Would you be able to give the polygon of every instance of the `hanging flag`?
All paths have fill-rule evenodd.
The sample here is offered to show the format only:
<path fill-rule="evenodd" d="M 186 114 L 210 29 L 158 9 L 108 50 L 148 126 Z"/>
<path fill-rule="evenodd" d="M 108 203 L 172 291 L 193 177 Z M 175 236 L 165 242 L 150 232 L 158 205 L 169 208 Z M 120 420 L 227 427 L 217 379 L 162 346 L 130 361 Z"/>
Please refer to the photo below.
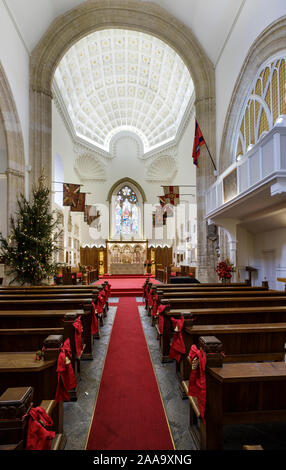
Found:
<path fill-rule="evenodd" d="M 85 198 L 86 194 L 84 193 L 79 193 L 79 195 L 78 202 L 76 206 L 71 206 L 70 210 L 73 212 L 85 212 Z"/>
<path fill-rule="evenodd" d="M 157 227 L 161 227 L 163 224 L 163 211 L 162 207 L 158 206 L 156 207 L 155 218 L 155 226 Z"/>
<path fill-rule="evenodd" d="M 93 224 L 93 226 L 98 226 L 100 216 L 100 212 L 96 209 L 96 206 L 92 205 L 85 205 L 84 217 L 84 221 L 89 225 L 91 225 L 95 220 L 97 224 Z"/>
<path fill-rule="evenodd" d="M 90 225 L 92 224 L 93 227 L 97 227 L 99 223 L 100 217 L 100 212 L 97 210 L 95 215 L 89 215 L 87 222 L 89 226 Z"/>
<path fill-rule="evenodd" d="M 180 200 L 179 191 L 179 186 L 163 186 L 164 190 L 165 198 L 165 204 L 171 204 L 175 206 L 179 204 Z"/>
<path fill-rule="evenodd" d="M 63 206 L 66 206 L 75 207 L 78 205 L 80 190 L 80 185 L 78 184 L 70 184 L 64 183 L 63 186 Z"/>
<path fill-rule="evenodd" d="M 84 222 L 88 222 L 89 213 L 92 206 L 93 205 L 85 205 L 84 216 Z"/>
<path fill-rule="evenodd" d="M 201 145 L 202 146 L 206 143 L 203 136 L 197 121 L 196 120 L 195 127 L 195 133 L 193 149 L 193 155 L 192 153 L 193 160 L 194 166 L 195 164 L 198 168 L 198 158 L 200 154 Z"/>
<path fill-rule="evenodd" d="M 173 217 L 174 213 L 174 208 L 172 204 L 166 204 L 164 208 L 164 213 L 166 213 L 166 217 Z"/>
<path fill-rule="evenodd" d="M 167 217 L 167 213 L 165 210 L 163 213 L 163 225 L 166 225 L 167 219 L 168 215 Z"/>

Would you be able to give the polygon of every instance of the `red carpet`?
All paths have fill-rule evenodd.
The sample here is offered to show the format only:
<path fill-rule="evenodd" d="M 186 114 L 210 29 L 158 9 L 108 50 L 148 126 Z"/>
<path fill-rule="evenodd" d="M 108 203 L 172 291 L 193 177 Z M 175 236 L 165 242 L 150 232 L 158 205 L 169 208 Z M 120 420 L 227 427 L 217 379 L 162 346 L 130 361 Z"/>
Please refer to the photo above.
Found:
<path fill-rule="evenodd" d="M 107 353 L 94 413 L 87 444 L 86 450 L 174 450 L 172 440 L 150 356 L 143 330 L 135 298 L 130 296 L 120 298 Z"/>
<path fill-rule="evenodd" d="M 106 280 L 111 284 L 111 297 L 132 296 L 142 296 L 142 291 L 143 285 L 146 279 L 146 276 L 124 276 L 126 275 L 110 276 L 108 278 L 106 274 L 103 278 L 96 282 L 95 284 L 100 284 Z M 153 283 L 159 284 L 161 283 L 154 278 L 151 278 Z"/>

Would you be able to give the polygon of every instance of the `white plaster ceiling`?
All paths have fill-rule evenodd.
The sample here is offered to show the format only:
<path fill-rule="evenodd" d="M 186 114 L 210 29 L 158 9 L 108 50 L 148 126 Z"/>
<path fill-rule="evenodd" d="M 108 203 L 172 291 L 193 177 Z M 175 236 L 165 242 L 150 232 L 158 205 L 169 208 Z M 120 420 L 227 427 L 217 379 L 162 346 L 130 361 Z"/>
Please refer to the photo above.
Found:
<path fill-rule="evenodd" d="M 109 152 L 110 141 L 114 134 L 122 130 L 134 132 L 142 139 L 145 153 L 176 138 L 176 136 L 194 90 L 193 84 L 188 69 L 178 54 L 165 43 L 155 37 L 135 31 L 116 29 L 109 29 L 95 32 L 85 37 L 72 46 L 62 59 L 55 72 L 55 81 L 77 136 L 86 140 Z"/>
<path fill-rule="evenodd" d="M 234 24 L 245 2 L 250 0 L 145 0 L 146 2 L 151 1 L 159 5 L 184 23 L 191 29 L 209 57 L 212 62 L 216 64 Z M 4 4 L 8 9 L 16 25 L 28 51 L 31 52 L 54 19 L 61 14 L 66 12 L 74 7 L 84 3 L 84 0 L 2 0 Z"/>

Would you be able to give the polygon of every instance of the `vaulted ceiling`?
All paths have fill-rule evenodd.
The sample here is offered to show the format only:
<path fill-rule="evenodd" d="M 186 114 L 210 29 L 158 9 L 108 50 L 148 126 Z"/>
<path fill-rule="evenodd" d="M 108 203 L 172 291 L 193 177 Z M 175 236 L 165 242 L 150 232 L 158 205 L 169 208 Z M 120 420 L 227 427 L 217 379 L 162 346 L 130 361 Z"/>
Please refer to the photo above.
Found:
<path fill-rule="evenodd" d="M 116 29 L 108 29 L 93 33 L 77 42 L 63 57 L 55 73 L 56 87 L 62 98 L 67 112 L 72 122 L 74 130 L 78 137 L 85 139 L 108 152 L 111 137 L 121 130 L 128 130 L 136 133 L 142 140 L 145 153 L 175 138 L 187 108 L 194 89 L 188 69 L 178 54 L 165 43 L 155 37 L 135 31 Z"/>

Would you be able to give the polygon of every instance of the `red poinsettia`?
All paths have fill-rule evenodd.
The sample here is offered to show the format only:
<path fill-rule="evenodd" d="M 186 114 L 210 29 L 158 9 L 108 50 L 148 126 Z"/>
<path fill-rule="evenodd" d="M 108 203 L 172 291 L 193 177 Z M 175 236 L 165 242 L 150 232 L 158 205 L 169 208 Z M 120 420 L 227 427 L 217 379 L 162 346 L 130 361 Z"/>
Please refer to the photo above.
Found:
<path fill-rule="evenodd" d="M 230 263 L 231 262 L 227 259 L 223 261 L 219 262 L 216 268 L 216 272 L 218 275 L 220 279 L 231 279 L 232 275 L 231 273 L 235 271 L 234 265 Z"/>

